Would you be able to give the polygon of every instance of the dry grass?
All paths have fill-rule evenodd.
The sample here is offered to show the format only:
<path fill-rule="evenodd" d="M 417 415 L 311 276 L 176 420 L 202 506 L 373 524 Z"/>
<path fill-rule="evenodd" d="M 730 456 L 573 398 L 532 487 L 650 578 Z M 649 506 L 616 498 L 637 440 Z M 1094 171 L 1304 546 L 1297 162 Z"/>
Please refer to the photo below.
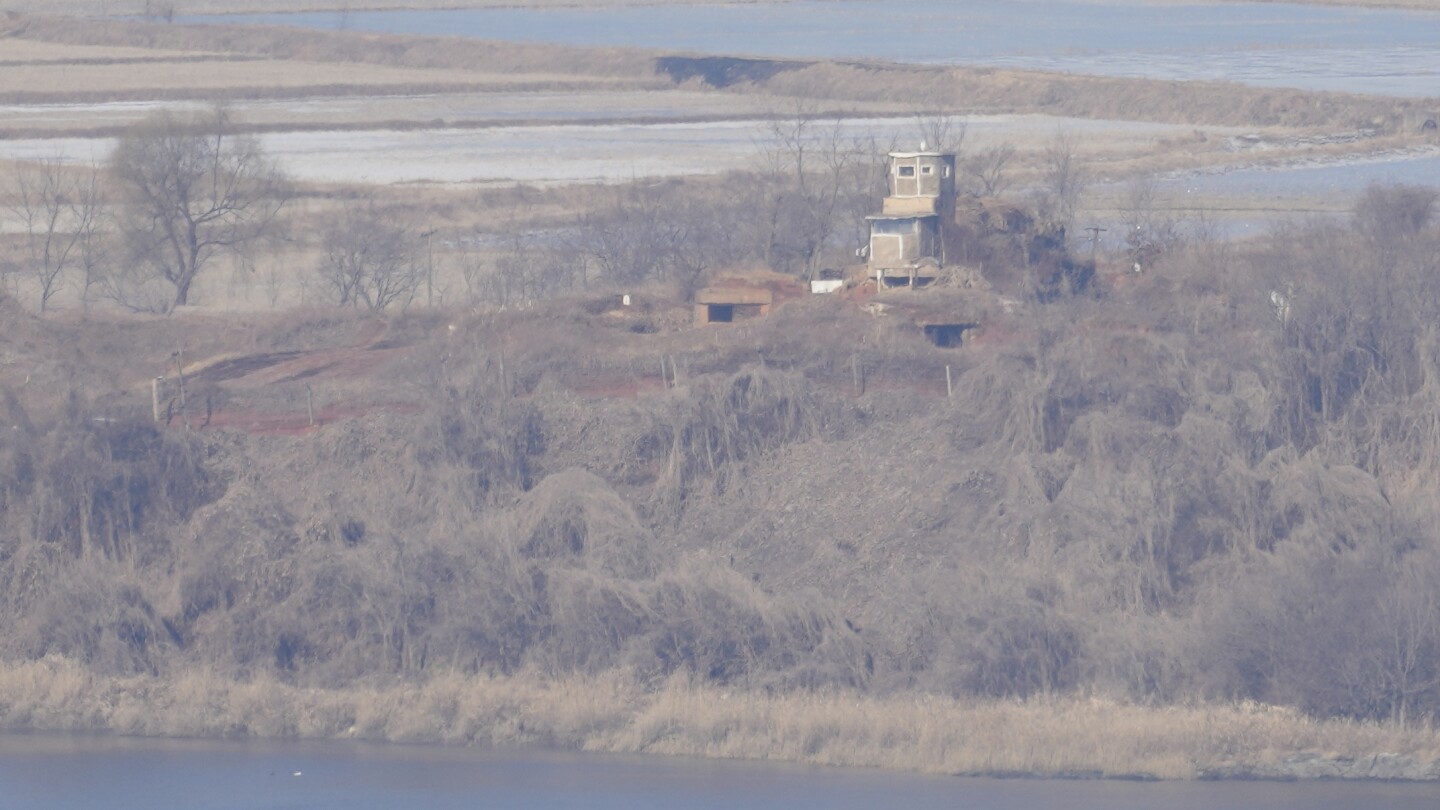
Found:
<path fill-rule="evenodd" d="M 596 746 L 608 750 L 811 762 L 825 765 L 870 766 L 941 773 L 1097 774 L 1109 777 L 1150 776 L 1166 779 L 1192 779 L 1200 772 L 1233 765 L 1261 766 L 1302 750 L 1343 757 L 1357 757 L 1380 751 L 1402 751 L 1433 759 L 1440 754 L 1440 739 L 1427 732 L 1406 732 L 1361 724 L 1314 721 L 1284 708 L 1252 704 L 1149 708 L 1101 699 L 1063 699 L 997 702 L 918 696 L 874 698 L 843 694 L 739 695 L 677 681 L 667 686 L 625 729 Z"/>
<path fill-rule="evenodd" d="M 94 61 L 107 61 L 149 59 L 170 59 L 197 56 L 193 53 L 178 51 L 169 52 L 135 47 L 114 47 L 75 45 L 21 39 L 10 37 L 4 39 L 0 49 L 0 63 L 8 66 L 24 63 L 80 63 Z"/>
<path fill-rule="evenodd" d="M 383 90 L 389 86 L 468 85 L 484 83 L 500 87 L 521 83 L 547 83 L 561 80 L 561 76 L 532 74 L 499 76 L 444 69 L 434 70 L 272 60 L 202 62 L 179 67 L 173 64 L 144 62 L 126 65 L 122 70 L 108 65 L 17 65 L 0 72 L 0 96 L 12 96 L 21 92 L 37 96 L 100 96 L 132 95 L 138 91 L 154 91 L 157 95 L 199 91 L 225 91 L 248 87 L 265 88 L 272 92 L 298 88 L 323 87 L 329 89 L 358 85 Z M 562 77 L 573 84 L 577 77 Z"/>
<path fill-rule="evenodd" d="M 329 40 L 281 34 L 257 40 L 252 32 L 234 36 L 181 27 L 166 28 L 158 37 L 150 26 L 64 21 L 59 30 L 69 42 L 45 41 L 43 37 L 56 34 L 53 20 L 18 18 L 13 27 L 34 40 L 9 35 L 0 49 L 0 104 L 61 104 L 145 100 L 198 100 L 219 101 L 286 99 L 325 96 L 430 97 L 436 94 L 628 89 L 670 86 L 657 78 L 620 80 L 600 74 L 551 65 L 538 58 L 529 60 L 527 69 L 502 57 L 481 63 L 461 56 L 416 55 L 412 58 L 370 59 L 363 35 L 350 38 L 344 48 Z M 103 44 L 76 42 L 87 38 L 87 31 Z M 116 31 L 129 31 L 134 37 L 115 36 Z"/>
<path fill-rule="evenodd" d="M 1440 758 L 1440 737 L 1433 731 L 1340 721 L 1316 721 L 1286 708 L 1253 704 L 1149 708 L 1102 699 L 1063 698 L 1022 701 L 957 700 L 923 695 L 872 697 L 846 692 L 751 694 L 705 686 L 681 675 L 650 691 L 615 670 L 596 677 L 483 677 L 442 674 L 421 683 L 309 690 L 262 677 L 239 683 L 199 671 L 173 677 L 101 678 L 66 660 L 54 657 L 0 667 L 0 729 L 99 730 L 136 735 L 369 739 L 490 746 L 540 745 L 570 749 L 795 762 L 955 774 L 1016 774 L 1189 779 L 1220 768 L 1263 768 L 1300 752 L 1344 760 L 1388 752 L 1432 762 Z"/>
<path fill-rule="evenodd" d="M 26 39 L 84 45 L 138 47 L 188 51 L 203 50 L 298 61 L 351 63 L 427 69 L 445 69 L 504 74 L 561 74 L 572 76 L 655 79 L 653 55 L 637 49 L 568 47 L 539 44 L 494 42 L 458 37 L 428 37 L 311 30 L 268 26 L 221 26 L 157 25 L 116 21 L 86 21 L 54 17 L 15 15 L 7 23 L 13 34 Z"/>
<path fill-rule="evenodd" d="M 1429 101 L 1370 97 L 1338 93 L 1250 87 L 1222 82 L 1187 82 L 1091 76 L 1002 69 L 818 62 L 799 69 L 782 72 L 755 88 L 768 93 L 816 99 L 863 101 L 885 99 L 973 113 L 1031 112 L 1059 116 L 1201 125 L 1271 126 L 1349 129 L 1364 127 L 1404 128 L 1434 114 Z"/>

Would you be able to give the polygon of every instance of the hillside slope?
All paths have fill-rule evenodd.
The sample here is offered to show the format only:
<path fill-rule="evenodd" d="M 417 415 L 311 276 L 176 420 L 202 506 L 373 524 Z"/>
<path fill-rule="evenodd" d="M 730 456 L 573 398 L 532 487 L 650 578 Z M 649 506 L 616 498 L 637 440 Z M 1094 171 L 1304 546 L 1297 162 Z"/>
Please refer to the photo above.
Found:
<path fill-rule="evenodd" d="M 1433 528 L 1440 443 L 1433 226 L 1423 224 L 1382 254 L 1358 227 L 1279 236 L 1218 263 L 1205 244 L 1173 255 L 1160 273 L 1105 286 L 1095 295 L 1005 308 L 975 292 L 890 293 L 865 306 L 839 295 L 791 302 L 764 319 L 702 329 L 678 328 L 659 303 L 637 314 L 597 297 L 484 315 L 424 312 L 380 323 L 358 314 L 319 311 L 250 318 L 37 320 L 10 310 L 0 352 L 6 442 L 0 448 L 0 593 L 13 620 L 0 630 L 0 656 L 13 663 L 60 654 L 99 674 L 174 677 L 197 670 L 331 687 L 457 672 L 585 674 L 621 669 L 650 684 L 680 672 L 717 684 L 755 689 L 823 686 L 991 697 L 1097 693 L 1157 703 L 1234 697 L 1296 706 L 1312 714 L 1402 720 L 1440 707 L 1440 544 Z M 936 348 L 900 312 L 920 294 L 990 314 L 964 347 Z M 169 392 L 161 424 L 151 421 L 150 379 L 187 375 L 182 405 Z M 1301 294 L 1281 313 L 1271 303 L 1277 275 Z M 125 354 L 105 350 L 125 334 Z"/>

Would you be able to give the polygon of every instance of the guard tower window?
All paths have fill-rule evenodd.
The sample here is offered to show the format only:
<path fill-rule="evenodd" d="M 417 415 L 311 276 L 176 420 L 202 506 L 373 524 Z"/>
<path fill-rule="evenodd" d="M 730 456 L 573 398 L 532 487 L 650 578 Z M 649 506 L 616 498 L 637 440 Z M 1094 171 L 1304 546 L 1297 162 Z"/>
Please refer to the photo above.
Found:
<path fill-rule="evenodd" d="M 896 168 L 898 176 L 903 177 L 915 177 L 915 166 L 900 166 Z"/>
<path fill-rule="evenodd" d="M 874 220 L 872 224 L 872 233 L 879 235 L 910 235 L 917 232 L 917 220 L 911 219 L 896 219 L 894 220 Z"/>
<path fill-rule="evenodd" d="M 933 174 L 933 166 L 926 165 L 921 168 L 921 173 L 925 175 L 929 175 Z"/>

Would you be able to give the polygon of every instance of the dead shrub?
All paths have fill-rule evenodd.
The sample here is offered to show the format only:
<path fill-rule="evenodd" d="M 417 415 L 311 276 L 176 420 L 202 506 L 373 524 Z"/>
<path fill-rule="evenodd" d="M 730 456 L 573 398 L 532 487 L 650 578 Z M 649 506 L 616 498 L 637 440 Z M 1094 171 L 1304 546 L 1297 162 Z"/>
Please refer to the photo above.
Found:
<path fill-rule="evenodd" d="M 729 477 L 741 474 L 743 462 L 756 455 L 814 435 L 818 427 L 814 403 L 804 378 L 754 366 L 733 375 L 694 379 L 689 388 L 670 398 L 669 409 L 653 427 L 652 439 L 641 444 L 663 457 L 663 466 L 655 486 L 658 510 L 676 515 L 693 489 L 705 482 L 714 489 L 723 490 Z"/>

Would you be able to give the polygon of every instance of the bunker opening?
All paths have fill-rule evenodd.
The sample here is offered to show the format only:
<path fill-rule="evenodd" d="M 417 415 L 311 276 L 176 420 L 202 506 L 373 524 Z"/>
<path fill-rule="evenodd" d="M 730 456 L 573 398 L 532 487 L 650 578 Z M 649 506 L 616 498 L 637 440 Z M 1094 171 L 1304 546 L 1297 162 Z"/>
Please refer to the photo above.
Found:
<path fill-rule="evenodd" d="M 961 346 L 964 332 L 974 328 L 976 324 L 970 323 L 933 323 L 923 325 L 922 330 L 926 338 L 935 346 L 941 348 L 957 348 Z"/>

